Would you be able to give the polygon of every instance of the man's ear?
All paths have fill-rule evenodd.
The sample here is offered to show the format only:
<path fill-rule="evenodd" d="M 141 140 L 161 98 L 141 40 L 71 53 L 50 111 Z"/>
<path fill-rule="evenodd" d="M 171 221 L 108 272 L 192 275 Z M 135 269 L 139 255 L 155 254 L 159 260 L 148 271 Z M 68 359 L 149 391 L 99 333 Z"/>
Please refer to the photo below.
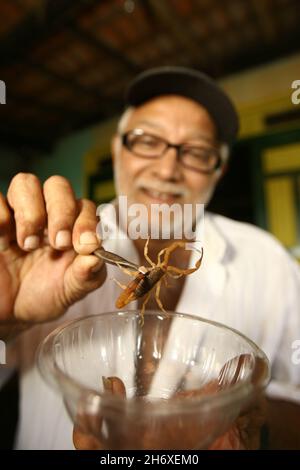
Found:
<path fill-rule="evenodd" d="M 217 186 L 227 172 L 228 168 L 228 164 L 226 163 L 224 163 L 217 171 L 215 175 L 215 183 Z"/>
<path fill-rule="evenodd" d="M 221 165 L 220 171 L 218 173 L 218 181 L 219 181 L 224 177 L 227 172 L 228 168 L 228 163 L 230 155 L 230 148 L 228 144 L 223 143 L 220 147 Z"/>
<path fill-rule="evenodd" d="M 220 180 L 224 177 L 228 170 L 228 164 L 226 163 L 224 163 L 221 169 L 220 176 L 219 175 L 219 180 Z"/>

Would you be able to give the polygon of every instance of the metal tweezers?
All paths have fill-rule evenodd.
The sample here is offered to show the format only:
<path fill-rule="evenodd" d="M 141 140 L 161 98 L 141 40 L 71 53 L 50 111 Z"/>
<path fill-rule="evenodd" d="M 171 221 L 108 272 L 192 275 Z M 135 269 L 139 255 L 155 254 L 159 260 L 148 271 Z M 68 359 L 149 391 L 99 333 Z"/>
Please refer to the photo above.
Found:
<path fill-rule="evenodd" d="M 99 258 L 103 259 L 106 263 L 119 266 L 123 266 L 123 267 L 133 271 L 139 271 L 140 267 L 136 264 L 127 260 L 124 258 L 114 253 L 107 251 L 102 247 L 100 247 L 93 252 L 93 254 Z"/>

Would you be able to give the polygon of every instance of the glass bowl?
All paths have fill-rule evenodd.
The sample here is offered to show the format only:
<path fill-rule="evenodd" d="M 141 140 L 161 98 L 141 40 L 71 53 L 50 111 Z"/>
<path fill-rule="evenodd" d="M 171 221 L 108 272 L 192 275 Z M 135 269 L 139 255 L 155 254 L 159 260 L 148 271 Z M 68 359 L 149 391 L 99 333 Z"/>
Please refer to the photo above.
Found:
<path fill-rule="evenodd" d="M 102 449 L 205 449 L 219 436 L 223 435 L 246 408 L 259 396 L 269 380 L 269 367 L 267 357 L 253 342 L 237 331 L 218 323 L 195 316 L 171 312 L 165 314 L 159 311 L 146 311 L 143 325 L 138 311 L 117 311 L 82 318 L 61 326 L 51 333 L 39 347 L 37 359 L 39 369 L 45 380 L 62 394 L 67 409 L 74 423 L 81 431 L 96 438 Z"/>

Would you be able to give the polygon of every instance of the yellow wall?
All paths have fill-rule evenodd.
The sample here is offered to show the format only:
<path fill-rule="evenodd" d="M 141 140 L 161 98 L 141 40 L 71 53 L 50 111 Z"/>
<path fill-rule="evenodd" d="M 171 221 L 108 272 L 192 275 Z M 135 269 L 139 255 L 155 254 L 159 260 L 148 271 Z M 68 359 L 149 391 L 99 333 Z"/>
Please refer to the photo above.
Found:
<path fill-rule="evenodd" d="M 291 95 L 293 91 L 291 85 L 293 81 L 300 78 L 300 54 L 296 54 L 278 61 L 228 77 L 220 81 L 220 84 L 226 92 L 230 95 L 236 106 L 240 115 L 241 123 L 240 137 L 245 137 L 266 132 L 267 129 L 263 121 L 266 115 L 296 108 L 291 101 Z"/>
<path fill-rule="evenodd" d="M 265 123 L 266 116 L 296 109 L 291 100 L 291 96 L 294 91 L 291 86 L 294 80 L 300 79 L 300 53 L 286 58 L 224 79 L 220 83 L 224 90 L 230 95 L 236 106 L 240 117 L 240 138 L 250 137 L 267 134 L 271 130 Z M 267 148 L 262 153 L 262 172 L 264 201 L 256 202 L 263 207 L 266 215 L 268 230 L 272 233 L 299 259 L 300 251 L 298 229 L 298 191 L 295 186 L 299 183 L 299 179 L 296 175 L 300 172 L 300 145 L 297 141 L 284 145 Z M 272 131 L 280 131 L 300 127 L 300 123 L 292 123 L 272 127 Z"/>
<path fill-rule="evenodd" d="M 288 248 L 293 248 L 298 244 L 297 233 L 297 214 L 295 197 L 293 185 L 293 180 L 288 176 L 278 176 L 280 177 L 266 178 L 265 181 L 266 204 L 268 213 L 268 222 L 270 231 Z"/>
<path fill-rule="evenodd" d="M 300 152 L 300 143 L 292 143 L 275 147 L 271 147 L 264 150 L 262 154 L 262 166 L 263 170 L 266 210 L 268 218 L 268 228 L 290 251 L 299 254 L 298 213 L 299 196 Z"/>

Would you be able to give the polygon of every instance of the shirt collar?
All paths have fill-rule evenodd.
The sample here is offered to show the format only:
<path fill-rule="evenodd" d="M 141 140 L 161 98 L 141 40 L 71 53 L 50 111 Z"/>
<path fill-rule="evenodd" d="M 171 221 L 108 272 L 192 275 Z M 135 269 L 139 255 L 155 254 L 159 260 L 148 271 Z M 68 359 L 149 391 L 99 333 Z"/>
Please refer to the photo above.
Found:
<path fill-rule="evenodd" d="M 213 216 L 213 214 L 207 211 L 204 218 L 204 236 L 203 245 L 206 258 L 211 262 L 224 263 L 226 259 L 226 255 L 229 250 L 230 245 L 228 240 L 227 240 L 218 226 Z"/>

